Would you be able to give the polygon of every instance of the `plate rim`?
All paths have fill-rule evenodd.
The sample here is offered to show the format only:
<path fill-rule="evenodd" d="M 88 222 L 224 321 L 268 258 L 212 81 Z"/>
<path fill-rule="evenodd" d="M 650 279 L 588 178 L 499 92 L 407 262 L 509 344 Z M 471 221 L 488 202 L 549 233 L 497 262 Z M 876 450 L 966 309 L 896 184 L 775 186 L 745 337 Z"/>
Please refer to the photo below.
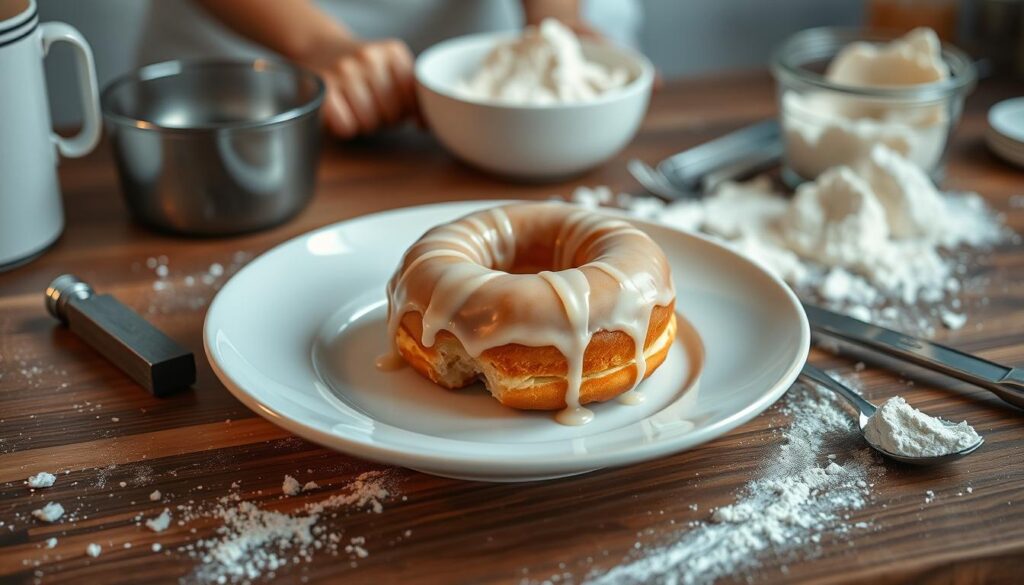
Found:
<path fill-rule="evenodd" d="M 473 471 L 466 474 L 505 476 L 520 475 L 533 477 L 548 473 L 576 474 L 607 467 L 635 464 L 690 449 L 725 435 L 765 411 L 780 398 L 796 380 L 810 350 L 810 329 L 806 314 L 795 292 L 781 279 L 755 260 L 742 255 L 708 235 L 676 228 L 633 216 L 613 208 L 600 208 L 595 211 L 621 217 L 631 222 L 677 232 L 704 242 L 737 259 L 770 280 L 787 298 L 799 320 L 799 337 L 796 357 L 782 376 L 756 399 L 717 423 L 679 436 L 649 443 L 640 442 L 606 453 L 569 454 L 535 460 L 525 459 L 512 461 L 427 448 L 417 451 L 337 433 L 326 432 L 297 420 L 246 391 L 216 360 L 210 321 L 232 280 L 252 268 L 263 257 L 321 233 L 338 229 L 349 223 L 386 218 L 392 215 L 447 208 L 467 213 L 487 207 L 530 201 L 526 200 L 461 200 L 390 209 L 346 219 L 313 229 L 288 239 L 261 253 L 224 283 L 209 305 L 203 324 L 203 347 L 212 371 L 233 396 L 249 409 L 281 428 L 324 447 L 369 460 L 416 469 L 429 473 L 444 475 L 440 470 L 451 470 L 473 465 Z M 453 210 L 452 220 L 458 217 Z"/>

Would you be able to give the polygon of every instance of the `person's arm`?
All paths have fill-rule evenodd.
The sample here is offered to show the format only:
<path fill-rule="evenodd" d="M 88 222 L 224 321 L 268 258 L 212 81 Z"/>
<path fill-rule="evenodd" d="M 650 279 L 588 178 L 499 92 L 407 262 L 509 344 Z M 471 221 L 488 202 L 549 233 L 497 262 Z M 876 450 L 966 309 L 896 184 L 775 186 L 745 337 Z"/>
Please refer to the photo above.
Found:
<path fill-rule="evenodd" d="M 324 80 L 327 90 L 323 110 L 326 124 L 333 133 L 344 138 L 370 133 L 382 126 L 395 123 L 416 111 L 416 104 L 413 80 L 413 58 L 407 46 L 398 39 L 362 40 L 322 11 L 309 0 L 197 0 L 209 13 L 237 33 L 280 54 L 286 58 L 316 71 Z"/>
<path fill-rule="evenodd" d="M 597 37 L 601 35 L 582 19 L 579 0 L 521 0 L 525 24 L 529 26 L 536 26 L 546 18 L 555 18 L 572 29 L 578 34 L 589 37 Z"/>

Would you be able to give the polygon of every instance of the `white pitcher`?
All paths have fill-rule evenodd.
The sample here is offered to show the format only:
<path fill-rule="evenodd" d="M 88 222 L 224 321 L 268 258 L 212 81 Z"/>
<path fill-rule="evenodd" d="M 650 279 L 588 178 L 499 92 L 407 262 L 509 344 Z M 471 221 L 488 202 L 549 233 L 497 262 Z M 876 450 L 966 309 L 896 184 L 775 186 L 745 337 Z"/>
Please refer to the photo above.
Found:
<path fill-rule="evenodd" d="M 0 271 L 33 259 L 55 242 L 63 230 L 64 220 L 56 167 L 59 153 L 67 157 L 82 157 L 95 147 L 100 137 L 100 113 L 95 68 L 90 47 L 78 31 L 67 24 L 56 22 L 38 23 L 36 0 L 0 0 Z M 59 41 L 69 42 L 74 48 L 84 115 L 82 128 L 78 134 L 69 138 L 60 137 L 52 131 L 43 64 L 49 46 Z"/>

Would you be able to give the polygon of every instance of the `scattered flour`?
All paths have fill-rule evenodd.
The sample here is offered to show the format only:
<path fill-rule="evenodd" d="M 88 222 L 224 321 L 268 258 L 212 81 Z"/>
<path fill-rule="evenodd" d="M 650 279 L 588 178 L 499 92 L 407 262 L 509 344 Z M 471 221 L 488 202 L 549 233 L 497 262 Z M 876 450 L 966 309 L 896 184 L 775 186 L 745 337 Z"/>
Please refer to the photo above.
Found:
<path fill-rule="evenodd" d="M 789 282 L 801 296 L 868 321 L 923 335 L 933 335 L 938 321 L 953 330 L 961 325 L 962 306 L 958 295 L 966 289 L 967 250 L 987 247 L 1008 239 L 1019 240 L 977 194 L 940 194 L 918 167 L 891 149 L 877 145 L 858 165 L 834 167 L 823 173 L 816 181 L 802 185 L 791 200 L 775 190 L 766 176 L 744 183 L 726 183 L 708 197 L 665 204 L 657 200 L 618 195 L 613 202 L 633 215 L 681 229 L 708 232 Z M 577 188 L 571 200 L 587 207 L 595 208 L 610 199 L 606 187 L 597 189 Z"/>
<path fill-rule="evenodd" d="M 150 501 L 159 501 L 162 497 L 162 493 L 158 490 L 154 490 L 154 491 L 150 493 L 149 498 Z"/>
<path fill-rule="evenodd" d="M 951 330 L 957 330 L 963 327 L 967 320 L 967 315 L 960 313 L 956 313 L 946 309 L 940 309 L 940 317 L 941 321 L 945 327 Z"/>
<path fill-rule="evenodd" d="M 55 484 L 56 476 L 47 472 L 41 472 L 31 476 L 26 480 L 29 487 L 32 488 L 43 488 L 50 487 Z"/>
<path fill-rule="evenodd" d="M 89 543 L 86 548 L 86 554 L 91 557 L 95 558 L 99 556 L 102 552 L 102 548 L 99 544 L 93 543 Z"/>
<path fill-rule="evenodd" d="M 790 555 L 818 544 L 823 536 L 835 536 L 870 527 L 866 522 L 850 523 L 848 511 L 862 508 L 870 499 L 869 478 L 884 471 L 876 454 L 861 441 L 851 416 L 831 393 L 797 385 L 786 396 L 782 409 L 793 420 L 782 432 L 783 443 L 764 466 L 759 477 L 742 488 L 735 503 L 713 511 L 708 521 L 692 523 L 691 528 L 676 535 L 673 541 L 658 547 L 638 548 L 637 557 L 603 573 L 591 575 L 587 581 L 593 584 L 625 584 L 655 582 L 686 584 L 707 583 L 754 568 L 765 555 Z"/>
<path fill-rule="evenodd" d="M 60 519 L 64 515 L 65 511 L 61 504 L 54 502 L 49 502 L 40 509 L 36 509 L 32 511 L 32 516 L 42 521 L 49 522 L 54 522 Z"/>
<path fill-rule="evenodd" d="M 872 443 L 891 453 L 911 457 L 937 456 L 956 452 L 977 443 L 982 438 L 965 420 L 951 427 L 940 419 L 927 415 L 912 407 L 900 396 L 889 399 L 869 420 L 865 429 L 865 436 Z"/>
<path fill-rule="evenodd" d="M 302 485 L 293 477 L 289 475 L 285 475 L 282 486 L 282 493 L 287 496 L 294 496 L 299 494 L 302 490 Z"/>
<path fill-rule="evenodd" d="M 391 496 L 385 472 L 373 471 L 361 474 L 350 483 L 344 493 L 336 494 L 317 502 L 308 503 L 292 513 L 262 509 L 254 503 L 241 500 L 237 493 L 223 497 L 212 511 L 201 513 L 195 517 L 219 519 L 224 524 L 217 529 L 217 535 L 180 549 L 202 562 L 193 573 L 194 580 L 203 583 L 250 582 L 287 565 L 308 562 L 319 552 L 335 555 L 345 552 L 354 560 L 364 558 L 369 554 L 363 537 L 350 537 L 349 545 L 342 545 L 341 531 L 333 531 L 317 523 L 326 515 L 334 516 L 338 511 L 357 510 L 382 511 L 383 503 Z"/>
<path fill-rule="evenodd" d="M 159 516 L 146 520 L 145 525 L 151 530 L 155 532 L 162 532 L 169 527 L 172 519 L 171 513 L 169 509 L 165 508 Z"/>
<path fill-rule="evenodd" d="M 45 546 L 47 549 L 51 549 L 55 548 L 58 543 L 58 539 L 55 537 L 49 537 L 45 542 Z"/>
<path fill-rule="evenodd" d="M 244 251 L 237 251 L 224 263 L 214 262 L 205 269 L 198 272 L 181 275 L 171 269 L 170 259 L 164 255 L 148 258 L 144 263 L 134 262 L 131 269 L 138 272 L 144 266 L 153 272 L 155 279 L 152 283 L 153 294 L 147 307 L 142 308 L 147 314 L 166 314 L 184 310 L 199 310 L 207 304 L 226 279 L 236 272 L 251 259 L 252 255 Z"/>
<path fill-rule="evenodd" d="M 519 105 L 540 105 L 583 102 L 595 99 L 606 91 L 626 85 L 631 79 L 626 69 L 610 68 L 586 59 L 580 42 L 574 32 L 556 19 L 549 18 L 542 21 L 539 26 L 527 28 L 519 38 L 498 45 L 485 58 L 480 68 L 472 75 L 456 86 L 456 91 L 464 97 L 472 100 Z"/>

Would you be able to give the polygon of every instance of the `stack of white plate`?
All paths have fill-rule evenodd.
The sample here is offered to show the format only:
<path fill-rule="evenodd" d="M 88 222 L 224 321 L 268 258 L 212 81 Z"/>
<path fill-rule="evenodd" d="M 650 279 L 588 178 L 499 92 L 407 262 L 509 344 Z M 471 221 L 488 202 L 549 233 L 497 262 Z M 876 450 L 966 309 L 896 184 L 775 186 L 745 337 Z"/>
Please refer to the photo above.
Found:
<path fill-rule="evenodd" d="M 1024 167 L 1024 98 L 1015 98 L 1000 102 L 990 109 L 988 115 L 988 128 L 986 134 L 986 141 L 990 149 L 1001 158 L 1020 167 Z"/>

